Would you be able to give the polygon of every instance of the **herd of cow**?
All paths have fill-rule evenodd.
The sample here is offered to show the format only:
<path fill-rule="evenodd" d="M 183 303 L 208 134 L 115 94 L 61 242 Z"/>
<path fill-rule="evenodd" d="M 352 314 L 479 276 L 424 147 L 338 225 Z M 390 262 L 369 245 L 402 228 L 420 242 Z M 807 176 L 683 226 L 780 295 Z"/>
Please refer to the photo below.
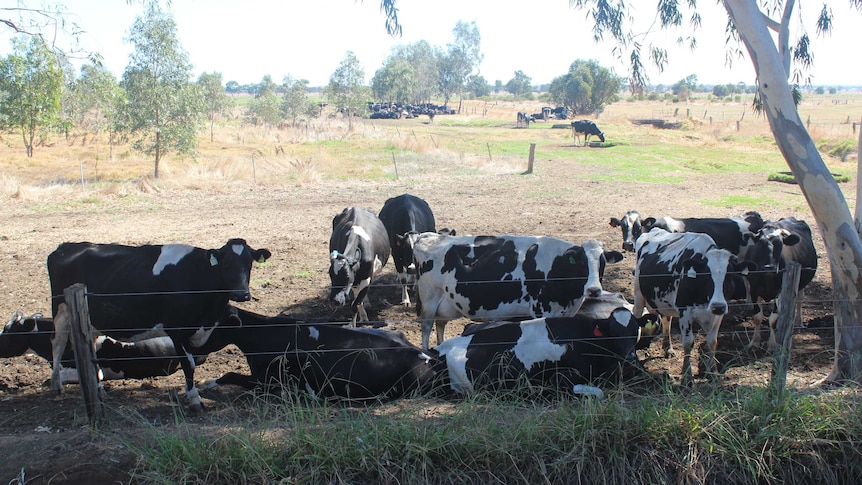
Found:
<path fill-rule="evenodd" d="M 57 392 L 77 377 L 66 345 L 70 332 L 70 315 L 62 296 L 64 289 L 76 283 L 86 284 L 90 323 L 101 333 L 96 342 L 96 361 L 107 378 L 144 378 L 184 371 L 186 395 L 192 410 L 203 409 L 198 390 L 226 384 L 272 390 L 287 385 L 316 397 L 358 400 L 395 398 L 415 391 L 464 394 L 479 388 L 511 388 L 525 381 L 568 392 L 598 392 L 591 384 L 618 371 L 623 364 L 637 359 L 636 347 L 648 344 L 650 336 L 662 332 L 664 349 L 669 353 L 671 318 L 678 318 L 684 353 L 683 381 L 691 382 L 690 356 L 696 323 L 707 332 L 706 375 L 714 376 L 717 332 L 730 300 L 756 303 L 761 310 L 753 319 L 758 327 L 751 345 L 758 344 L 760 323 L 768 318 L 772 329 L 785 263 L 793 259 L 803 266 L 800 288 L 812 280 L 818 262 L 809 225 L 792 217 L 766 222 L 755 212 L 724 219 L 642 218 L 635 210 L 609 222 L 622 230 L 624 251 L 636 252 L 633 305 L 621 295 L 602 290 L 604 266 L 623 260 L 622 252 L 605 249 L 599 241 L 589 238 L 580 245 L 547 236 L 460 236 L 447 229 L 438 231 L 431 208 L 423 199 L 407 194 L 388 199 L 377 216 L 372 210 L 350 207 L 334 217 L 330 245 L 330 300 L 354 309 L 349 326 L 305 323 L 284 315 L 263 316 L 229 304 L 250 300 L 249 283 L 253 262 L 270 258 L 269 250 L 252 248 L 242 239 L 230 239 L 222 248 L 207 250 L 180 244 L 132 246 L 113 244 L 63 243 L 47 257 L 54 318 L 16 314 L 0 332 L 0 357 L 17 356 L 30 349 L 52 363 L 52 388 Z M 368 289 L 391 256 L 402 288 L 402 304 L 410 307 L 411 279 L 422 336 L 421 348 L 396 331 L 355 326 L 369 320 L 365 307 Z M 193 371 L 208 355 L 230 344 L 236 345 L 246 357 L 250 374 L 231 373 L 196 385 Z M 446 322 L 462 317 L 481 322 L 468 325 L 460 335 L 445 340 Z M 436 327 L 436 346 L 430 347 L 430 333 Z"/>

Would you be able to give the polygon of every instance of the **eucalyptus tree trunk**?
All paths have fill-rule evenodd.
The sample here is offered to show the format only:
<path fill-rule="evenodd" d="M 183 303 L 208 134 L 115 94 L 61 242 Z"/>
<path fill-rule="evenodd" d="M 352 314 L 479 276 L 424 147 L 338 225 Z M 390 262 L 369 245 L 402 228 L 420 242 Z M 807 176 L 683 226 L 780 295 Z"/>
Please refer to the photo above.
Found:
<path fill-rule="evenodd" d="M 835 321 L 835 356 L 832 369 L 825 381 L 855 380 L 862 381 L 862 328 L 859 324 L 862 314 L 862 243 L 844 196 L 824 162 L 799 115 L 793 99 L 781 55 L 772 37 L 756 0 L 724 0 L 724 4 L 753 62 L 764 110 L 778 146 L 796 179 L 808 203 L 824 241 L 832 272 Z"/>

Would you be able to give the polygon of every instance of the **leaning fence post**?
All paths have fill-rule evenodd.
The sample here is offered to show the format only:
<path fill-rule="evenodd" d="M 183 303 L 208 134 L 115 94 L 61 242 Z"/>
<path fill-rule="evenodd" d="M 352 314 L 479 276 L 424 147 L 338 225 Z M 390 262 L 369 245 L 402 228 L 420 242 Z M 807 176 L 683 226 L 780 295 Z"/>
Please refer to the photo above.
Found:
<path fill-rule="evenodd" d="M 770 384 L 773 397 L 780 397 L 785 390 L 787 373 L 792 344 L 792 332 L 795 321 L 795 315 L 797 307 L 796 302 L 801 271 L 801 265 L 794 261 L 788 261 L 782 280 L 782 289 L 779 297 L 780 307 L 775 332 L 777 346 L 775 350 L 772 373 Z"/>
<path fill-rule="evenodd" d="M 535 143 L 531 143 L 530 146 L 528 162 L 528 167 L 526 171 L 521 174 L 523 175 L 530 174 L 533 172 L 534 160 L 535 149 L 536 145 Z"/>
<path fill-rule="evenodd" d="M 64 290 L 65 301 L 69 311 L 71 330 L 70 330 L 76 365 L 79 377 L 79 382 L 91 428 L 97 428 L 104 421 L 105 413 L 99 390 L 98 371 L 95 362 L 94 344 L 86 295 L 86 288 L 85 284 L 77 283 Z"/>

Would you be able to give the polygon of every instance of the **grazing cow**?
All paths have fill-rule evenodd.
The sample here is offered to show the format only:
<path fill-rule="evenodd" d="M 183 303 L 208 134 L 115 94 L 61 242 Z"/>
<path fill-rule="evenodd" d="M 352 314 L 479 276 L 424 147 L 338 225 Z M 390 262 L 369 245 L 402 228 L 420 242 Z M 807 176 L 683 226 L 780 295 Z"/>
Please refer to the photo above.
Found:
<path fill-rule="evenodd" d="M 379 217 L 386 229 L 391 249 L 392 259 L 400 282 L 402 286 L 402 304 L 409 307 L 411 303 L 408 292 L 409 274 L 415 274 L 415 266 L 413 262 L 413 250 L 408 235 L 436 231 L 434 215 L 426 201 L 406 193 L 387 200 L 379 213 Z"/>
<path fill-rule="evenodd" d="M 525 112 L 517 112 L 517 127 L 529 127 L 529 123 L 535 121 L 531 115 Z"/>
<path fill-rule="evenodd" d="M 527 383 L 547 389 L 576 391 L 575 386 L 593 383 L 598 379 L 610 375 L 633 352 L 643 326 L 650 326 L 656 317 L 650 315 L 637 319 L 625 307 L 616 307 L 604 318 L 596 318 L 579 314 L 572 317 L 548 317 L 519 322 L 494 322 L 470 326 L 462 335 L 448 339 L 431 350 L 447 370 L 448 385 L 457 394 L 468 394 L 477 388 L 493 390 L 502 389 L 517 389 Z"/>
<path fill-rule="evenodd" d="M 605 138 L 604 134 L 592 120 L 576 120 L 571 123 L 573 134 L 573 139 L 579 140 L 582 133 L 584 136 L 584 141 L 583 146 L 586 146 L 589 142 L 589 138 L 593 135 L 598 136 L 601 142 L 605 142 Z"/>
<path fill-rule="evenodd" d="M 369 321 L 364 305 L 369 286 L 385 265 L 390 256 L 390 247 L 387 231 L 380 219 L 371 211 L 367 209 L 348 207 L 333 219 L 333 229 L 329 244 L 330 256 L 330 265 L 329 274 L 331 281 L 330 300 L 344 306 L 352 291 L 353 295 L 351 304 L 354 313 L 349 326 L 356 327 L 357 315 L 362 322 Z"/>
<path fill-rule="evenodd" d="M 432 326 L 436 325 L 438 345 L 443 341 L 445 325 L 449 320 L 462 317 L 474 319 L 500 319 L 535 318 L 543 316 L 571 316 L 575 314 L 586 296 L 597 296 L 602 292 L 601 281 L 606 263 L 622 261 L 622 254 L 616 251 L 605 251 L 598 240 L 588 240 L 581 246 L 555 238 L 539 236 L 443 236 L 432 232 L 412 237 L 418 277 L 416 288 L 419 303 L 417 307 L 422 328 L 422 347 L 428 348 Z"/>
<path fill-rule="evenodd" d="M 141 379 L 171 375 L 181 368 L 181 360 L 186 357 L 179 357 L 171 339 L 166 336 L 148 338 L 134 342 L 122 342 L 101 334 L 94 337 L 95 355 L 105 380 L 122 379 Z M 22 312 L 16 312 L 11 319 L 0 332 L 0 357 L 6 358 L 22 355 L 29 349 L 50 363 L 52 362 L 52 347 L 51 340 L 54 333 L 53 319 L 37 314 L 24 318 Z M 67 348 L 61 359 L 62 368 L 60 378 L 63 383 L 78 383 L 78 377 L 72 350 Z M 195 357 L 195 365 L 204 363 L 205 356 Z"/>
<path fill-rule="evenodd" d="M 637 258 L 634 276 L 635 301 L 633 314 L 640 317 L 645 307 L 652 313 L 656 313 L 662 317 L 662 328 L 668 328 L 671 317 L 678 317 L 681 333 L 684 355 L 682 374 L 684 384 L 691 381 L 690 356 L 694 341 L 693 324 L 697 323 L 707 331 L 706 344 L 708 349 L 706 374 L 715 376 L 715 356 L 718 328 L 729 307 L 725 296 L 734 294 L 738 285 L 746 284 L 740 276 L 754 267 L 752 263 L 738 260 L 730 251 L 718 248 L 710 236 L 700 233 L 671 233 L 661 229 L 655 229 L 640 236 L 637 241 Z"/>
<path fill-rule="evenodd" d="M 786 262 L 794 261 L 802 265 L 798 289 L 802 290 L 812 281 L 816 273 L 817 265 L 817 255 L 810 226 L 805 222 L 792 217 L 782 218 L 777 221 L 766 221 L 763 225 L 761 232 L 772 244 L 775 251 L 780 253 L 780 262 L 775 271 L 763 275 L 760 281 L 751 283 L 752 299 L 759 303 L 759 313 L 752 319 L 755 327 L 752 339 L 749 344 L 750 348 L 757 346 L 760 341 L 761 325 L 763 321 L 768 319 L 770 334 L 767 347 L 768 351 L 773 351 L 776 345 L 774 328 L 778 315 L 776 306 L 781 303 L 774 300 L 779 296 Z M 765 315 L 770 311 L 769 316 Z"/>
<path fill-rule="evenodd" d="M 268 391 L 277 391 L 286 386 L 306 391 L 313 397 L 356 401 L 399 398 L 419 389 L 432 381 L 436 359 L 407 341 L 401 332 L 376 329 L 353 328 L 324 324 L 320 325 L 304 323 L 282 315 L 268 317 L 237 308 L 236 317 L 241 325 L 222 325 L 201 351 L 208 352 L 230 343 L 234 344 L 245 354 L 250 370 L 250 376 L 231 372 L 217 379 L 205 381 L 200 387 L 207 389 L 221 385 L 232 384 L 251 389 L 260 387 Z"/>
<path fill-rule="evenodd" d="M 115 338 L 126 339 L 153 328 L 161 328 L 172 341 L 177 354 L 186 357 L 180 360 L 186 383 L 185 388 L 191 410 L 200 411 L 202 406 L 194 381 L 194 361 L 189 349 L 203 345 L 219 321 L 229 318 L 229 301 L 246 301 L 250 299 L 249 280 L 253 261 L 264 261 L 272 255 L 265 249 L 254 250 L 242 239 L 231 239 L 220 249 L 203 249 L 181 244 L 130 246 L 116 244 L 62 243 L 46 259 L 51 288 L 54 325 L 52 388 L 57 392 L 63 391 L 60 376 L 62 356 L 70 334 L 69 313 L 62 301 L 63 290 L 80 282 L 87 286 L 89 314 L 92 325 L 103 333 Z"/>

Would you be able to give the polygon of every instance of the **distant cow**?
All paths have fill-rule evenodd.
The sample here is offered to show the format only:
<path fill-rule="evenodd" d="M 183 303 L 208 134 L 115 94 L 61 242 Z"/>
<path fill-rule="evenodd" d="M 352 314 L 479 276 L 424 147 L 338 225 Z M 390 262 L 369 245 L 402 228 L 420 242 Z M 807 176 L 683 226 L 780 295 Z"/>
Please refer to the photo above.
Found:
<path fill-rule="evenodd" d="M 587 240 L 580 246 L 555 238 L 538 236 L 443 236 L 433 233 L 424 233 L 418 236 L 412 236 L 418 277 L 416 287 L 419 302 L 417 308 L 422 328 L 422 347 L 428 349 L 431 330 L 436 325 L 438 345 L 443 341 L 445 325 L 450 320 L 462 317 L 474 319 L 511 319 L 547 316 L 574 316 L 586 296 L 597 296 L 602 292 L 601 281 L 606 263 L 622 261 L 622 254 L 616 251 L 605 251 L 598 240 Z"/>
<path fill-rule="evenodd" d="M 250 248 L 244 239 L 230 239 L 221 249 L 203 249 L 181 244 L 130 246 L 115 244 L 63 243 L 46 258 L 51 289 L 55 336 L 53 347 L 52 388 L 61 393 L 61 359 L 70 335 L 70 316 L 62 297 L 64 290 L 77 282 L 86 285 L 90 320 L 93 326 L 104 334 L 120 339 L 127 339 L 153 328 L 161 328 L 172 341 L 177 354 L 184 357 L 181 362 L 186 382 L 186 393 L 192 411 L 202 410 L 202 405 L 194 383 L 194 360 L 189 350 L 204 343 L 218 323 L 230 317 L 229 301 L 246 301 L 250 299 L 249 282 L 252 263 L 270 258 L 269 250 Z"/>
<path fill-rule="evenodd" d="M 201 384 L 202 389 L 231 384 L 251 389 L 260 388 L 269 391 L 278 391 L 285 387 L 305 391 L 314 398 L 349 400 L 373 400 L 398 398 L 420 389 L 431 382 L 436 361 L 430 354 L 409 343 L 400 332 L 375 329 L 345 327 L 328 324 L 313 324 L 301 322 L 286 316 L 264 316 L 237 308 L 236 317 L 242 324 L 233 326 L 223 325 L 216 332 L 203 350 L 207 352 L 231 343 L 236 345 L 246 357 L 251 375 L 230 372 L 217 379 L 210 379 Z"/>
<path fill-rule="evenodd" d="M 599 137 L 601 142 L 605 142 L 605 138 L 604 134 L 592 120 L 576 120 L 571 122 L 573 133 L 573 137 L 575 140 L 579 140 L 582 133 L 584 136 L 584 140 L 583 147 L 588 144 L 590 136 L 594 135 Z"/>
<path fill-rule="evenodd" d="M 333 229 L 329 243 L 331 288 L 329 300 L 344 305 L 353 293 L 351 304 L 353 315 L 350 326 L 355 328 L 358 315 L 360 321 L 367 322 L 368 318 L 364 305 L 369 286 L 385 265 L 390 256 L 390 246 L 387 231 L 380 219 L 371 210 L 352 207 L 347 207 L 333 219 Z"/>
<path fill-rule="evenodd" d="M 105 380 L 120 379 L 143 379 L 171 375 L 180 369 L 182 359 L 176 350 L 171 339 L 166 336 L 152 337 L 133 342 L 122 342 L 104 335 L 98 335 L 94 337 L 95 355 Z M 22 355 L 29 349 L 50 363 L 52 362 L 52 347 L 51 340 L 54 333 L 53 319 L 37 313 L 25 318 L 21 312 L 16 312 L 10 320 L 0 332 L 0 357 L 6 358 Z M 62 368 L 60 380 L 64 383 L 78 383 L 78 377 L 72 350 L 67 349 L 61 359 Z M 195 357 L 195 365 L 203 364 L 206 356 Z"/>
<path fill-rule="evenodd" d="M 528 113 L 524 112 L 517 112 L 517 127 L 529 127 L 529 123 L 535 121 L 532 116 Z"/>
<path fill-rule="evenodd" d="M 777 320 L 777 308 L 773 308 L 768 317 L 766 315 L 768 306 L 779 296 L 786 262 L 794 261 L 802 265 L 798 289 L 802 290 L 813 280 L 817 269 L 817 255 L 811 230 L 806 222 L 792 217 L 782 218 L 777 221 L 766 221 L 760 232 L 771 241 L 775 247 L 780 249 L 781 261 L 775 272 L 763 275 L 762 281 L 756 285 L 752 282 L 752 298 L 759 303 L 760 310 L 753 320 L 755 328 L 749 347 L 753 347 L 759 344 L 762 320 L 768 320 L 770 332 L 767 349 L 773 351 L 776 345 L 774 327 Z"/>
<path fill-rule="evenodd" d="M 684 354 L 682 374 L 684 384 L 691 381 L 690 356 L 694 341 L 694 324 L 698 323 L 706 331 L 707 363 L 705 374 L 715 376 L 715 355 L 718 331 L 722 320 L 728 309 L 727 296 L 737 292 L 737 285 L 745 285 L 741 275 L 754 267 L 751 262 L 739 262 L 730 251 L 718 247 L 709 235 L 698 233 L 671 233 L 661 229 L 655 229 L 640 236 L 637 241 L 637 258 L 634 276 L 634 286 L 635 298 L 633 315 L 640 316 L 645 308 L 662 316 L 662 328 L 668 327 L 671 317 L 678 317 Z"/>
<path fill-rule="evenodd" d="M 625 307 L 616 307 L 604 318 L 577 315 L 573 317 L 542 318 L 520 322 L 494 322 L 472 326 L 459 336 L 448 339 L 431 350 L 440 361 L 440 366 L 446 366 L 449 387 L 457 394 L 469 394 L 476 388 L 493 390 L 504 389 L 517 389 L 527 383 L 554 391 L 574 391 L 576 386 L 594 383 L 600 378 L 608 376 L 633 352 L 643 326 L 651 326 L 655 319 L 652 315 L 637 319 Z"/>
<path fill-rule="evenodd" d="M 402 304 L 407 306 L 411 305 L 408 289 L 410 274 L 415 274 L 415 266 L 413 260 L 413 250 L 409 235 L 436 231 L 434 215 L 427 202 L 420 198 L 407 194 L 403 194 L 386 200 L 378 216 L 387 230 L 393 260 L 398 278 L 402 286 Z"/>

